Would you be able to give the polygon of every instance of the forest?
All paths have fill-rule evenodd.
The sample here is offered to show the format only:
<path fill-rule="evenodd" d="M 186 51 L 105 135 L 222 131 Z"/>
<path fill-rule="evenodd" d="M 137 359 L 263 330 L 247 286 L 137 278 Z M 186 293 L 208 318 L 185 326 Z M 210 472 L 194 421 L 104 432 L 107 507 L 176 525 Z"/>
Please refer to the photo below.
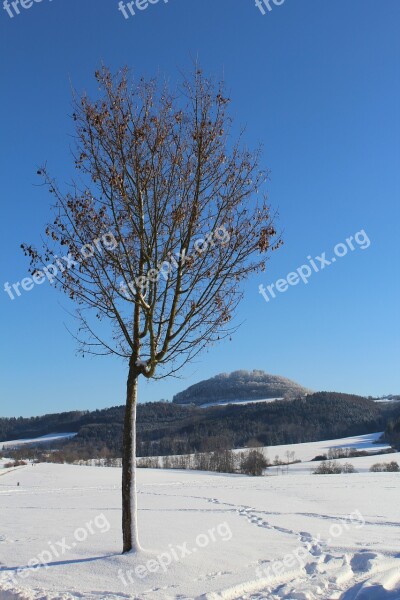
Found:
<path fill-rule="evenodd" d="M 387 440 L 393 443 L 400 438 L 400 405 L 377 403 L 370 399 L 353 395 L 328 392 L 319 392 L 302 398 L 255 404 L 217 406 L 208 408 L 164 402 L 155 402 L 138 405 L 138 456 L 149 456 L 185 454 L 195 452 L 206 452 L 259 445 L 268 446 L 316 441 L 363 434 L 386 430 Z M 77 432 L 76 436 L 69 440 L 40 446 L 31 450 L 32 455 L 42 455 L 52 449 L 69 458 L 84 459 L 121 456 L 124 406 L 116 406 L 109 409 L 63 413 L 30 418 L 0 419 L 0 437 L 1 441 L 42 436 L 50 433 Z M 23 454 L 28 454 L 25 448 Z"/>

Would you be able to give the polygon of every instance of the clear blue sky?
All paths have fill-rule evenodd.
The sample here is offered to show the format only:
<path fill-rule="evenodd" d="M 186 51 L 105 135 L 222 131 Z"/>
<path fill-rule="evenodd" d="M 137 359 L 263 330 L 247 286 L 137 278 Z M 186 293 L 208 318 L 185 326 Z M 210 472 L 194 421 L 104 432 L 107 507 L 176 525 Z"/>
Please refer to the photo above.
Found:
<path fill-rule="evenodd" d="M 118 0 L 44 0 L 11 19 L 0 3 L 0 42 L 2 94 L 0 100 L 2 157 L 1 164 L 2 217 L 1 222 L 1 393 L 0 416 L 33 415 L 72 409 L 98 408 L 124 403 L 126 367 L 115 358 L 77 358 L 74 341 L 63 326 L 72 322 L 63 307 L 68 307 L 67 300 L 47 283 L 12 301 L 3 290 L 4 281 L 17 282 L 27 275 L 27 262 L 19 247 L 22 241 L 37 242 L 49 214 L 50 197 L 37 185 L 36 167 L 47 159 L 49 170 L 64 183 L 71 175 L 70 81 L 78 90 L 93 89 L 93 73 L 102 61 L 113 69 L 126 64 L 147 77 L 159 72 L 175 78 L 178 68 L 188 68 L 197 55 L 205 71 L 226 77 L 236 121 L 246 126 L 249 144 L 263 143 L 265 164 L 271 168 L 270 202 L 278 209 L 286 245 L 273 256 L 267 272 L 248 281 L 237 321 L 245 321 L 233 340 L 211 349 L 183 372 L 185 378 L 141 385 L 141 401 L 167 399 L 190 384 L 223 371 L 256 368 L 283 375 L 315 390 L 332 390 L 369 395 L 400 393 L 399 346 L 399 277 L 400 39 L 399 32 L 400 8 L 399 0 L 287 0 L 263 16 L 250 0 L 162 0 L 126 20 L 117 8 Z M 334 246 L 363 228 L 372 242 L 367 250 L 356 249 L 330 266 L 267 303 L 258 292 L 259 284 L 269 285 L 325 250 L 330 258 Z"/>

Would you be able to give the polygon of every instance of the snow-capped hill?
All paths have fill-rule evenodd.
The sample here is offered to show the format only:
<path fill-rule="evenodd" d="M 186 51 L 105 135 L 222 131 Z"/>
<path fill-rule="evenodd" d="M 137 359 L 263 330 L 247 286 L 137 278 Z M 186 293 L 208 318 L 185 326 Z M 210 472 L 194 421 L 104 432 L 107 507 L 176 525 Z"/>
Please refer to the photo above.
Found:
<path fill-rule="evenodd" d="M 311 392 L 299 384 L 283 377 L 266 373 L 260 369 L 251 371 L 239 370 L 229 374 L 223 373 L 193 385 L 174 396 L 173 401 L 179 404 L 190 404 L 203 405 L 213 403 L 221 403 L 268 399 L 282 398 L 287 399 L 301 397 Z"/>

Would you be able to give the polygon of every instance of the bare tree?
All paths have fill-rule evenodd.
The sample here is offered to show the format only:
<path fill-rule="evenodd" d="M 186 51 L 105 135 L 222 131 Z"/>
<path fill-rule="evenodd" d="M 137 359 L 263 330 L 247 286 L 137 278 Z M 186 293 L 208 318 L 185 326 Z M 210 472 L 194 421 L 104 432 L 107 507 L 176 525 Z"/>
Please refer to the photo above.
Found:
<path fill-rule="evenodd" d="M 174 374 L 205 347 L 232 333 L 231 318 L 242 297 L 239 283 L 249 275 L 264 269 L 269 250 L 274 250 L 281 244 L 262 188 L 269 174 L 259 168 L 260 150 L 252 153 L 243 146 L 243 132 L 231 143 L 231 121 L 227 111 L 229 101 L 221 84 L 214 84 L 197 69 L 172 92 L 165 83 L 154 80 L 133 80 L 126 68 L 114 76 L 104 67 L 95 74 L 99 89 L 98 99 L 92 101 L 87 95 L 75 96 L 73 118 L 76 128 L 76 147 L 74 158 L 79 175 L 65 194 L 43 166 L 39 172 L 55 199 L 54 218 L 46 229 L 47 236 L 40 251 L 23 243 L 23 250 L 31 257 L 31 272 L 38 278 L 50 272 L 54 281 L 75 303 L 79 327 L 76 336 L 83 353 L 114 354 L 128 361 L 126 412 L 123 441 L 122 508 L 123 552 L 139 550 L 136 483 L 136 409 L 139 378 L 159 378 Z M 58 258 L 63 250 L 67 252 L 65 259 Z"/>
<path fill-rule="evenodd" d="M 263 451 L 258 449 L 253 449 L 249 450 L 241 454 L 239 469 L 240 467 L 240 472 L 246 474 L 254 476 L 261 476 L 269 465 L 269 463 L 265 456 Z"/>

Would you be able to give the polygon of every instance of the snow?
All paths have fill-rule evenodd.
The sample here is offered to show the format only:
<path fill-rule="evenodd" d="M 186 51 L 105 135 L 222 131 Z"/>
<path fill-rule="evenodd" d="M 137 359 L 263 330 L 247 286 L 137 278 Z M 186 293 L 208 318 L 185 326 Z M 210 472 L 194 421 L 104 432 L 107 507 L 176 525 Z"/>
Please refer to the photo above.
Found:
<path fill-rule="evenodd" d="M 350 448 L 354 450 L 358 450 L 374 452 L 385 449 L 390 448 L 390 444 L 384 442 L 380 442 L 383 432 L 376 433 L 329 440 L 290 445 L 273 446 L 269 448 L 271 454 L 279 454 L 283 455 L 287 450 L 291 451 L 295 451 L 296 457 L 303 461 L 312 460 L 315 456 L 327 453 L 330 448 L 338 449 L 345 448 Z"/>
<path fill-rule="evenodd" d="M 120 469 L 52 464 L 29 465 L 3 474 L 0 480 L 0 600 L 118 600 L 130 598 L 140 600 L 219 600 L 223 599 L 268 600 L 400 600 L 399 500 L 400 473 L 367 473 L 367 463 L 400 460 L 400 453 L 381 456 L 349 459 L 360 472 L 356 474 L 315 476 L 308 471 L 318 463 L 303 463 L 291 466 L 288 474 L 258 478 L 187 471 L 139 469 L 138 487 L 140 542 L 146 550 L 137 555 L 121 555 Z M 378 434 L 287 447 L 305 461 L 333 445 L 374 450 Z M 283 454 L 287 446 L 269 449 L 270 455 Z"/>
<path fill-rule="evenodd" d="M 254 400 L 232 400 L 220 401 L 205 403 L 198 406 L 201 408 L 207 408 L 217 406 L 222 406 L 235 404 L 236 405 L 243 405 L 259 403 L 268 403 L 276 401 L 281 401 L 285 398 L 280 397 L 278 398 L 270 398 Z M 389 397 L 374 399 L 374 402 L 379 403 L 399 403 L 400 401 L 397 397 Z"/>
<path fill-rule="evenodd" d="M 390 462 L 396 459 L 400 465 L 399 454 L 372 455 L 372 453 L 391 448 L 390 444 L 378 442 L 384 432 L 378 432 L 376 433 L 345 438 L 323 441 L 290 445 L 273 446 L 263 449 L 266 455 L 272 463 L 277 454 L 283 462 L 286 460 L 286 452 L 295 452 L 295 460 L 299 460 L 303 462 L 290 465 L 289 470 L 293 473 L 308 473 L 314 470 L 321 462 L 312 460 L 319 455 L 328 454 L 329 449 L 340 449 L 349 448 L 353 450 L 358 450 L 370 452 L 372 456 L 338 459 L 336 462 L 340 464 L 349 463 L 353 464 L 359 472 L 368 472 L 370 467 L 377 462 Z M 270 474 L 276 474 L 276 470 L 273 466 L 269 471 Z"/>
<path fill-rule="evenodd" d="M 236 405 L 242 405 L 262 403 L 268 403 L 276 401 L 283 400 L 283 398 L 266 398 L 268 399 L 248 400 L 232 400 L 213 402 L 203 404 L 198 406 L 201 408 L 205 408 L 217 406 Z"/>
<path fill-rule="evenodd" d="M 400 402 L 400 399 L 397 397 L 392 397 L 388 396 L 390 397 L 378 398 L 380 399 L 375 399 L 373 400 L 377 403 L 396 403 Z"/>
<path fill-rule="evenodd" d="M 77 433 L 52 433 L 47 435 L 35 438 L 25 439 L 21 439 L 10 441 L 4 442 L 0 442 L 0 450 L 4 449 L 9 448 L 19 447 L 25 445 L 40 444 L 58 441 L 71 438 L 77 435 Z"/>

